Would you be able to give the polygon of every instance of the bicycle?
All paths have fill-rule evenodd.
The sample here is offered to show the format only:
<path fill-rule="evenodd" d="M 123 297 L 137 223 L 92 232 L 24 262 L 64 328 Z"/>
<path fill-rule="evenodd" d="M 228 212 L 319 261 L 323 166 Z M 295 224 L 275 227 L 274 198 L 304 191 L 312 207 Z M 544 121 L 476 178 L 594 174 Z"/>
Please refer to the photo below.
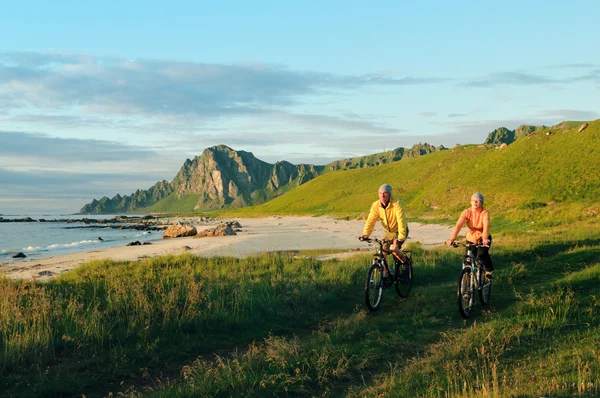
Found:
<path fill-rule="evenodd" d="M 484 306 L 489 304 L 491 296 L 492 284 L 492 280 L 485 277 L 485 269 L 483 263 L 477 258 L 476 253 L 477 248 L 482 247 L 490 247 L 479 244 L 463 243 L 453 242 L 452 247 L 465 247 L 466 249 L 458 282 L 458 289 L 457 298 L 459 310 L 464 319 L 468 318 L 475 303 L 474 295 L 476 289 L 478 292 L 479 300 Z"/>
<path fill-rule="evenodd" d="M 413 272 L 412 258 L 409 250 L 402 250 L 408 260 L 403 265 L 399 260 L 394 257 L 395 262 L 394 273 L 392 274 L 388 266 L 387 255 L 393 252 L 384 249 L 384 245 L 393 243 L 389 240 L 382 240 L 375 238 L 366 238 L 361 240 L 369 243 L 374 242 L 379 243 L 379 249 L 374 253 L 372 264 L 367 274 L 365 289 L 365 296 L 367 307 L 372 311 L 376 311 L 379 307 L 381 303 L 384 290 L 394 285 L 398 295 L 403 298 L 407 298 L 412 286 Z M 384 269 L 387 270 L 388 274 L 391 278 L 391 282 L 389 285 L 385 283 L 383 276 Z"/>

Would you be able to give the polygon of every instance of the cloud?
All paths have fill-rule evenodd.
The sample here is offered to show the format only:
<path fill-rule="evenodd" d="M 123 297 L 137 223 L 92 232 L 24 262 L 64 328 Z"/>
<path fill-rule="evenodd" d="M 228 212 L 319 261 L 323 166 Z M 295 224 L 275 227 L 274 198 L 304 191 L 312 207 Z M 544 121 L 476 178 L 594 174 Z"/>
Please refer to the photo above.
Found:
<path fill-rule="evenodd" d="M 436 117 L 437 115 L 437 113 L 435 112 L 421 112 L 417 115 L 423 118 L 429 118 Z"/>
<path fill-rule="evenodd" d="M 9 52 L 0 54 L 0 108 L 17 109 L 27 108 L 64 110 L 70 108 L 76 108 L 91 114 L 109 113 L 115 115 L 144 114 L 148 116 L 168 115 L 224 116 L 262 113 L 264 107 L 283 107 L 298 103 L 303 96 L 329 94 L 338 90 L 354 89 L 369 85 L 378 86 L 393 86 L 435 84 L 447 79 L 416 77 L 399 78 L 374 74 L 347 76 L 325 73 L 297 71 L 274 65 L 233 65 L 141 59 L 135 60 L 75 54 Z"/>
<path fill-rule="evenodd" d="M 560 109 L 556 110 L 548 110 L 538 113 L 537 116 L 546 118 L 551 116 L 557 120 L 576 120 L 585 121 L 594 120 L 600 118 L 600 114 L 598 112 L 586 110 Z"/>
<path fill-rule="evenodd" d="M 519 71 L 509 71 L 494 73 L 482 77 L 470 79 L 458 83 L 458 85 L 469 87 L 490 87 L 502 85 L 527 86 L 544 85 L 553 85 L 555 84 L 564 85 L 583 82 L 600 82 L 600 69 L 594 68 L 590 65 L 585 65 L 581 64 L 576 66 L 577 69 L 591 69 L 586 73 L 574 76 L 554 77 L 549 77 L 535 73 Z M 562 69 L 575 68 L 574 65 L 564 65 L 555 68 Z"/>
<path fill-rule="evenodd" d="M 462 85 L 470 87 L 490 87 L 500 85 L 530 85 L 553 84 L 559 82 L 555 79 L 549 78 L 531 73 L 519 72 L 501 72 L 497 73 L 494 73 L 484 77 L 469 80 L 461 84 Z"/>
<path fill-rule="evenodd" d="M 115 142 L 90 139 L 55 138 L 44 134 L 34 133 L 26 133 L 6 131 L 0 131 L 0 155 L 22 157 L 35 157 L 41 159 L 54 159 L 63 162 L 96 162 L 149 159 L 158 156 L 158 152 Z"/>

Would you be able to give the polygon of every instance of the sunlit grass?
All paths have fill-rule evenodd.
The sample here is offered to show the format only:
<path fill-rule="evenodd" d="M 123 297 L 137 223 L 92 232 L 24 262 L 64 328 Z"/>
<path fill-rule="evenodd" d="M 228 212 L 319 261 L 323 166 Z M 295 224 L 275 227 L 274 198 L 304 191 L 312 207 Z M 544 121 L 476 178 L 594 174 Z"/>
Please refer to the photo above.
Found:
<path fill-rule="evenodd" d="M 600 286 L 600 231 L 594 223 L 580 222 L 540 229 L 506 223 L 495 237 L 492 253 L 496 266 L 491 306 L 476 306 L 472 319 L 465 321 L 459 315 L 456 302 L 456 283 L 460 269 L 461 251 L 441 247 L 430 251 L 411 244 L 416 277 L 409 299 L 400 299 L 392 289 L 385 291 L 381 311 L 372 314 L 365 309 L 363 286 L 371 255 L 362 253 L 344 260 L 317 261 L 314 257 L 323 252 L 275 253 L 241 259 L 218 257 L 208 259 L 187 255 L 154 258 L 135 262 L 95 261 L 46 284 L 0 279 L 0 387 L 9 394 L 23 396 L 125 393 L 129 395 L 186 396 L 280 396 L 284 395 L 480 397 L 597 395 L 600 391 Z"/>

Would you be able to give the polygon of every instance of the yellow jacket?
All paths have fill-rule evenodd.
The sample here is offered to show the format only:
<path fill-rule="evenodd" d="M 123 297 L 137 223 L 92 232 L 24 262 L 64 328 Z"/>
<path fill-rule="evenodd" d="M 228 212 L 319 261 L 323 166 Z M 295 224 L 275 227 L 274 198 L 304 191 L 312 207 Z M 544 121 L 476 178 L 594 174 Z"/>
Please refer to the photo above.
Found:
<path fill-rule="evenodd" d="M 392 239 L 396 236 L 398 240 L 406 240 L 407 223 L 405 218 L 403 209 L 399 201 L 394 202 L 390 199 L 388 205 L 385 209 L 381 204 L 379 200 L 375 201 L 370 208 L 370 212 L 365 224 L 363 235 L 370 236 L 374 229 L 377 220 L 380 220 L 385 233 L 384 239 Z"/>

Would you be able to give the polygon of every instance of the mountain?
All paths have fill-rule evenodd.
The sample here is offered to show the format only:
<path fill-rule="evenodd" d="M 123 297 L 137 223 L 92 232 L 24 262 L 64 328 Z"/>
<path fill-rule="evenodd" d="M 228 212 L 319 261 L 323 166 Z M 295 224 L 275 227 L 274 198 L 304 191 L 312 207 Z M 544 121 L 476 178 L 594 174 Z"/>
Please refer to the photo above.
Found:
<path fill-rule="evenodd" d="M 171 185 L 168 181 L 164 180 L 157 183 L 147 190 L 138 190 L 134 193 L 128 196 L 122 196 L 118 194 L 111 199 L 105 196 L 99 200 L 94 199 L 91 203 L 87 204 L 80 210 L 79 214 L 112 214 L 132 212 L 139 208 L 150 206 L 160 200 L 166 197 L 174 191 Z"/>
<path fill-rule="evenodd" d="M 600 120 L 592 121 L 584 131 L 577 132 L 582 123 L 576 123 L 570 128 L 552 127 L 542 134 L 530 134 L 505 148 L 500 148 L 489 145 L 465 145 L 419 157 L 370 168 L 338 171 L 321 175 L 292 191 L 259 206 L 231 211 L 229 215 L 257 216 L 279 214 L 356 216 L 367 212 L 370 205 L 377 197 L 377 189 L 383 183 L 392 184 L 394 196 L 402 201 L 409 217 L 427 214 L 454 219 L 468 205 L 472 192 L 481 191 L 485 197 L 485 205 L 494 213 L 500 211 L 506 216 L 523 217 L 528 225 L 527 217 L 544 217 L 550 221 L 554 218 L 567 219 L 600 217 L 600 206 L 597 200 L 600 195 L 600 126 Z"/>
<path fill-rule="evenodd" d="M 411 149 L 400 147 L 393 150 L 371 155 L 346 159 L 332 162 L 325 166 L 325 172 L 330 171 L 346 169 L 353 169 L 377 166 L 394 162 L 407 158 L 411 158 L 428 154 L 447 149 L 443 145 L 436 147 L 426 143 L 415 144 Z"/>
<path fill-rule="evenodd" d="M 283 161 L 272 164 L 257 159 L 252 153 L 243 151 L 236 151 L 224 145 L 219 145 L 205 150 L 202 155 L 191 160 L 187 159 L 179 172 L 171 183 L 174 191 L 172 195 L 179 198 L 189 195 L 197 195 L 197 199 L 194 209 L 213 209 L 227 207 L 241 207 L 266 201 L 317 176 L 323 167 L 304 164 L 296 165 Z"/>
<path fill-rule="evenodd" d="M 544 133 L 554 131 L 564 131 L 581 126 L 586 121 L 565 121 L 550 127 L 543 125 L 538 126 L 532 125 L 521 125 L 514 130 L 510 130 L 505 127 L 500 127 L 489 133 L 487 138 L 484 142 L 484 144 L 500 145 L 503 144 L 510 144 L 518 140 L 531 134 L 540 133 Z"/>
<path fill-rule="evenodd" d="M 237 151 L 224 145 L 220 145 L 208 148 L 200 155 L 191 160 L 187 159 L 171 183 L 163 180 L 147 190 L 139 190 L 128 196 L 122 196 L 118 194 L 111 199 L 104 197 L 99 200 L 95 199 L 80 210 L 80 214 L 110 214 L 141 211 L 155 212 L 191 211 L 228 208 L 237 208 L 264 203 L 315 178 L 319 175 L 333 170 L 370 167 L 398 161 L 404 158 L 419 156 L 446 149 L 442 146 L 438 147 L 420 143 L 409 149 L 400 147 L 387 152 L 333 162 L 325 166 L 306 164 L 295 165 L 284 160 L 271 164 L 258 159 L 250 152 Z"/>

